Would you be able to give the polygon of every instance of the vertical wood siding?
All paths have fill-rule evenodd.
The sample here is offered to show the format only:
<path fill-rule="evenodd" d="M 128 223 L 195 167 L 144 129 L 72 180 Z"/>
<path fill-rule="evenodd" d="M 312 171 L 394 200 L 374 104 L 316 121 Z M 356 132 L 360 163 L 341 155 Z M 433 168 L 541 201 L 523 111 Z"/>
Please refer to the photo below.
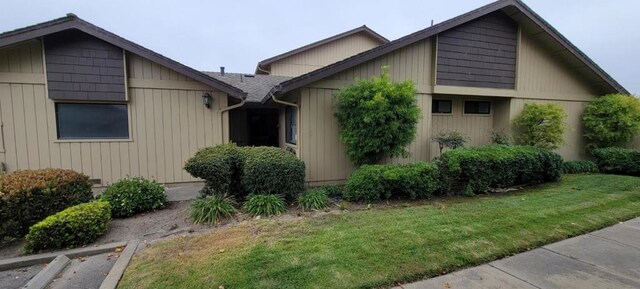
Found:
<path fill-rule="evenodd" d="M 560 58 L 556 57 L 527 33 L 522 31 L 519 52 L 517 87 L 517 96 L 523 98 L 555 99 L 562 100 L 570 100 L 587 101 L 601 95 L 594 86 L 579 76 L 579 72 L 574 69 L 569 68 Z"/>
<path fill-rule="evenodd" d="M 327 65 L 349 57 L 378 46 L 379 42 L 362 33 L 358 33 L 326 44 L 288 57 L 277 61 L 271 64 L 271 74 L 281 76 L 290 76 L 295 77 L 312 71 Z"/>
<path fill-rule="evenodd" d="M 42 56 L 41 42 L 35 40 L 29 41 L 22 44 L 9 47 L 0 50 L 0 72 L 23 73 L 37 73 L 41 74 L 44 72 Z"/>
<path fill-rule="evenodd" d="M 151 87 L 128 87 L 131 141 L 57 141 L 54 101 L 47 99 L 44 84 L 3 83 L 0 78 L 0 115 L 3 124 L 4 152 L 0 153 L 0 159 L 5 162 L 9 172 L 21 169 L 35 169 L 51 167 L 69 168 L 86 174 L 92 178 L 101 179 L 104 186 L 126 176 L 142 176 L 164 183 L 195 181 L 182 168 L 186 160 L 200 148 L 222 143 L 221 118 L 218 109 L 226 106 L 227 100 L 226 94 L 212 89 L 159 89 Z M 193 82 L 186 77 L 138 56 L 127 54 L 129 80 L 138 79 L 152 80 L 152 84 L 167 80 Z M 27 62 L 30 64 L 11 64 L 9 68 L 23 67 L 18 71 L 32 73 L 40 68 L 33 62 L 42 61 L 42 51 L 29 42 L 25 47 L 13 47 L 9 52 L 0 50 L 0 55 L 14 54 L 18 51 L 28 51 L 34 57 L 19 57 L 20 62 Z M 212 109 L 206 109 L 202 104 L 201 94 L 207 90 L 215 97 Z M 9 56 L 9 62 L 15 62 L 15 58 Z M 38 53 L 30 52 L 38 49 Z"/>

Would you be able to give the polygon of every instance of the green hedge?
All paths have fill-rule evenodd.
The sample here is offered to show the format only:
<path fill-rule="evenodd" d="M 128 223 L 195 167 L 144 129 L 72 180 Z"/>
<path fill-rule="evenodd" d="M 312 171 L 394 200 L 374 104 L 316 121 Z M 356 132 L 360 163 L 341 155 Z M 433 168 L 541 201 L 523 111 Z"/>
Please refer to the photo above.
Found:
<path fill-rule="evenodd" d="M 290 153 L 275 147 L 238 147 L 232 144 L 228 144 L 203 149 L 197 152 L 195 156 L 188 160 L 185 166 L 185 170 L 195 177 L 204 179 L 208 187 L 221 194 L 231 195 L 238 199 L 243 199 L 250 194 L 279 194 L 292 199 L 304 190 L 305 167 L 303 162 Z"/>
<path fill-rule="evenodd" d="M 89 181 L 89 177 L 71 170 L 57 169 L 44 169 L 40 170 L 27 170 L 17 171 L 5 176 L 0 179 L 0 241 L 15 238 L 21 238 L 27 233 L 30 226 L 57 212 L 74 205 L 90 201 L 93 197 L 91 190 L 92 185 Z"/>
<path fill-rule="evenodd" d="M 563 163 L 562 172 L 567 174 L 586 173 L 596 173 L 600 170 L 598 170 L 598 166 L 594 162 L 586 160 L 580 160 L 576 161 L 568 161 Z"/>
<path fill-rule="evenodd" d="M 640 151 L 614 147 L 595 149 L 593 153 L 596 159 L 596 163 L 601 173 L 628 175 L 633 176 L 640 176 Z"/>
<path fill-rule="evenodd" d="M 107 226 L 111 217 L 109 202 L 97 201 L 73 206 L 46 218 L 31 227 L 26 237 L 26 243 L 24 249 L 26 253 L 33 253 L 46 250 L 75 247 L 85 245 L 94 241 L 106 232 Z"/>
<path fill-rule="evenodd" d="M 398 198 L 405 198 L 414 199 L 431 197 L 440 187 L 440 183 L 438 179 L 438 172 L 437 168 L 434 164 L 423 162 L 404 165 L 364 165 L 354 172 L 349 178 L 347 182 L 344 194 L 345 199 L 351 201 L 364 201 L 369 202 L 383 199 Z"/>
<path fill-rule="evenodd" d="M 464 148 L 447 151 L 436 161 L 440 170 L 440 177 L 443 182 L 443 188 L 446 192 L 453 193 L 473 194 L 486 192 L 490 188 L 503 188 L 512 186 L 556 181 L 560 178 L 563 160 L 559 155 L 546 149 L 528 146 L 516 146 L 491 145 L 482 147 Z"/>
<path fill-rule="evenodd" d="M 139 177 L 127 178 L 120 180 L 106 188 L 99 198 L 110 203 L 113 217 L 127 217 L 139 213 L 164 208 L 167 202 L 167 198 L 164 187 L 156 182 Z"/>

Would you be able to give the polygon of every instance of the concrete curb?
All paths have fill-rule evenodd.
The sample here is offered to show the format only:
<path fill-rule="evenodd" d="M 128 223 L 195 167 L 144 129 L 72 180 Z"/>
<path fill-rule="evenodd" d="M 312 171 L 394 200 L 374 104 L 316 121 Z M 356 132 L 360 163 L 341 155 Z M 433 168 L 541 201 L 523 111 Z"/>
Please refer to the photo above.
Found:
<path fill-rule="evenodd" d="M 35 255 L 0 260 L 0 271 L 8 270 L 25 267 L 50 262 L 60 255 L 64 255 L 71 259 L 79 257 L 95 255 L 112 251 L 118 247 L 123 247 L 127 245 L 127 242 L 117 242 L 113 243 L 105 244 L 92 247 L 73 249 L 69 250 Z"/>
<path fill-rule="evenodd" d="M 28 282 L 23 288 L 28 289 L 42 289 L 48 286 L 56 277 L 59 273 L 63 271 L 66 266 L 70 263 L 70 259 L 64 255 L 60 255 L 54 259 L 41 271 Z"/>
<path fill-rule="evenodd" d="M 139 240 L 132 240 L 127 243 L 126 247 L 103 281 L 99 289 L 115 289 L 124 273 L 140 242 Z"/>

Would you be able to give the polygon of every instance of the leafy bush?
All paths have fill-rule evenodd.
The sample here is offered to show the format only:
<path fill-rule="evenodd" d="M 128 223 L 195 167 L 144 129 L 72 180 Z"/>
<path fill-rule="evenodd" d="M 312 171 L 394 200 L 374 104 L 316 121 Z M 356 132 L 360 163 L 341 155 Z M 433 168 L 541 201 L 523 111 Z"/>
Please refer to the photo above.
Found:
<path fill-rule="evenodd" d="M 470 139 L 465 135 L 456 131 L 452 131 L 444 133 L 442 132 L 433 137 L 433 141 L 439 143 L 439 152 L 442 153 L 443 149 L 446 148 L 454 149 L 464 147 L 465 143 Z"/>
<path fill-rule="evenodd" d="M 632 96 L 617 94 L 610 94 L 598 98 L 588 103 L 582 117 L 585 129 L 584 137 L 590 142 L 590 146 L 601 147 L 610 147 L 623 144 L 632 140 L 640 131 L 640 100 Z"/>
<path fill-rule="evenodd" d="M 412 199 L 429 197 L 439 190 L 440 186 L 437 167 L 432 164 L 424 162 L 404 165 L 393 165 L 389 164 L 381 165 L 364 165 L 353 173 L 348 179 L 344 196 L 345 199 L 351 201 L 364 201 L 369 202 L 383 199 L 398 198 L 408 198 Z"/>
<path fill-rule="evenodd" d="M 490 188 L 503 188 L 517 185 L 532 184 L 555 181 L 559 180 L 562 167 L 562 158 L 557 154 L 546 149 L 528 146 L 516 146 L 490 145 L 481 147 L 457 149 L 445 152 L 437 161 L 444 190 L 449 192 L 469 194 L 473 194 L 486 192 Z"/>
<path fill-rule="evenodd" d="M 29 170 L 17 171 L 5 176 L 0 179 L 0 240 L 23 237 L 27 233 L 30 226 L 57 212 L 74 205 L 92 200 L 91 184 L 88 176 L 70 170 L 58 169 L 43 169 L 41 170 Z"/>
<path fill-rule="evenodd" d="M 232 198 L 218 194 L 213 194 L 208 196 L 195 199 L 191 206 L 191 218 L 195 224 L 205 223 L 208 224 L 213 224 L 222 219 L 233 216 L 237 212 L 235 207 L 236 203 Z"/>
<path fill-rule="evenodd" d="M 640 176 L 640 151 L 614 147 L 606 148 L 595 149 L 593 153 L 596 159 L 596 163 L 601 173 L 628 175 L 633 176 Z"/>
<path fill-rule="evenodd" d="M 294 155 L 279 148 L 271 147 L 238 147 L 232 144 L 227 144 L 203 149 L 197 152 L 195 156 L 188 160 L 185 166 L 185 170 L 195 177 L 205 179 L 207 187 L 212 190 L 202 191 L 208 194 L 214 192 L 233 196 L 238 199 L 243 199 L 250 194 L 280 194 L 293 198 L 304 190 L 305 167 L 303 162 Z"/>
<path fill-rule="evenodd" d="M 99 198 L 111 204 L 111 211 L 114 217 L 126 217 L 131 216 L 137 213 L 145 212 L 160 209 L 165 207 L 167 201 L 164 187 L 156 182 L 139 177 L 127 178 L 120 180 L 106 188 Z"/>
<path fill-rule="evenodd" d="M 243 207 L 245 211 L 254 216 L 269 216 L 280 215 L 286 211 L 286 205 L 283 196 L 279 195 L 251 195 L 248 200 L 244 203 Z"/>
<path fill-rule="evenodd" d="M 346 146 L 347 156 L 357 165 L 377 163 L 386 157 L 408 155 L 405 147 L 414 140 L 416 133 L 416 126 L 420 116 L 420 110 L 417 105 L 415 85 L 410 81 L 398 83 L 393 83 L 390 78 L 387 67 L 383 67 L 383 71 L 380 77 L 374 76 L 366 80 L 360 80 L 356 83 L 343 88 L 336 94 L 337 106 L 336 116 L 340 129 L 340 139 Z"/>
<path fill-rule="evenodd" d="M 327 195 L 324 189 L 320 188 L 315 188 L 306 191 L 298 197 L 298 202 L 300 206 L 303 210 L 317 210 L 325 208 L 329 206 L 329 200 Z"/>
<path fill-rule="evenodd" d="M 76 205 L 48 217 L 32 226 L 25 238 L 26 242 L 24 249 L 26 253 L 32 253 L 45 250 L 76 247 L 91 243 L 106 232 L 108 223 L 111 217 L 109 203 L 102 201 L 93 202 Z"/>
<path fill-rule="evenodd" d="M 328 197 L 333 198 L 342 197 L 344 193 L 344 189 L 343 186 L 335 185 L 324 185 L 320 187 L 319 187 Z"/>
<path fill-rule="evenodd" d="M 510 145 L 512 141 L 512 137 L 509 134 L 501 132 L 492 132 L 491 135 L 492 142 L 493 144 L 504 145 Z"/>
<path fill-rule="evenodd" d="M 244 154 L 245 158 L 241 183 L 245 191 L 251 194 L 277 194 L 285 196 L 293 200 L 297 196 L 304 191 L 305 171 L 305 167 L 304 162 L 300 160 L 293 154 L 276 147 L 244 147 Z"/>
<path fill-rule="evenodd" d="M 597 173 L 598 171 L 598 166 L 594 162 L 586 160 L 580 160 L 578 161 L 568 161 L 563 163 L 562 172 L 567 174 L 586 173 Z"/>
<path fill-rule="evenodd" d="M 517 130 L 517 140 L 519 144 L 533 146 L 550 149 L 555 149 L 562 143 L 563 139 L 562 137 L 565 129 L 565 120 L 567 116 L 563 109 L 556 104 L 551 103 L 547 104 L 526 103 L 521 113 L 512 121 Z"/>
<path fill-rule="evenodd" d="M 222 194 L 232 194 L 237 197 L 245 197 L 244 192 L 240 184 L 244 159 L 241 149 L 234 144 L 229 143 L 201 149 L 191 158 L 185 164 L 184 169 L 194 177 L 205 180 L 207 187 L 213 188 L 218 192 Z"/>

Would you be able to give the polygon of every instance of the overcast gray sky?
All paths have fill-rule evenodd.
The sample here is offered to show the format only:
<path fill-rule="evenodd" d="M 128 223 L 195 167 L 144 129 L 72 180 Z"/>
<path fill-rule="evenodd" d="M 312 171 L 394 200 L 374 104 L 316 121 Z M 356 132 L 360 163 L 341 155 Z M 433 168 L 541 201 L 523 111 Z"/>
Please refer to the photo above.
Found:
<path fill-rule="evenodd" d="M 432 19 L 437 23 L 492 2 L 488 0 L 417 0 L 413 1 L 329 0 L 303 1 L 288 0 L 254 1 L 249 0 L 229 1 L 140 1 L 130 0 L 126 1 L 40 0 L 3 0 L 0 15 L 0 31 L 6 31 L 63 16 L 69 12 L 103 28 L 189 66 L 201 70 L 218 70 L 221 65 L 227 67 L 227 71 L 253 73 L 258 61 L 364 24 L 391 40 L 427 27 Z M 525 2 L 631 92 L 640 95 L 640 62 L 637 56 L 640 45 L 640 34 L 637 22 L 640 0 L 582 0 L 578 1 L 552 0 L 530 0 Z"/>

